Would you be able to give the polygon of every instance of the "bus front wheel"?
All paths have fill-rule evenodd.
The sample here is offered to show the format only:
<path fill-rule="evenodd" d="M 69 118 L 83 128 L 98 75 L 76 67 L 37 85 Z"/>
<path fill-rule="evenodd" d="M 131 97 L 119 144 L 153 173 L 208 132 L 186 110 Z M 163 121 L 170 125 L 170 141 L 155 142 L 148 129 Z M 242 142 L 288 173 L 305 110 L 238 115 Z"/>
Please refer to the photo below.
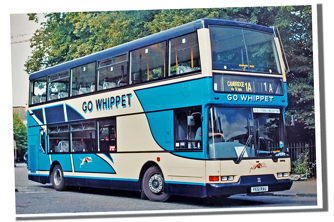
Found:
<path fill-rule="evenodd" d="M 56 165 L 53 170 L 51 176 L 51 180 L 52 186 L 55 190 L 60 191 L 64 190 L 65 188 L 65 184 L 64 177 L 62 169 L 60 165 Z"/>
<path fill-rule="evenodd" d="M 167 199 L 171 196 L 165 193 L 164 192 L 164 180 L 163 175 L 160 169 L 156 166 L 151 166 L 145 173 L 142 180 L 142 189 L 149 200 L 163 202 L 167 200 Z"/>

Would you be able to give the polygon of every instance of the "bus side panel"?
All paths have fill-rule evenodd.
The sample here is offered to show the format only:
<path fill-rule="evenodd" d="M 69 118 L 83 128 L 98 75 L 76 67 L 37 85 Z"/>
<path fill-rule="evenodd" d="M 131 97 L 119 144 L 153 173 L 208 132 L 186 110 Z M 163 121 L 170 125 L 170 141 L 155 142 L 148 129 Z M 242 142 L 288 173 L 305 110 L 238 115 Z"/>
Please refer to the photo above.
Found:
<path fill-rule="evenodd" d="M 72 154 L 73 158 L 73 163 L 74 171 L 77 172 L 83 172 L 102 173 L 109 173 L 114 174 L 116 173 L 112 166 L 102 158 L 98 155 L 90 153 L 86 153 L 88 154 Z M 103 158 L 103 154 L 99 154 L 102 155 Z M 108 160 L 110 159 L 105 159 Z"/>
<path fill-rule="evenodd" d="M 39 141 L 38 143 L 39 130 L 40 128 L 37 123 L 29 113 L 28 111 L 27 113 L 27 124 L 28 146 L 28 168 L 32 173 L 36 173 L 36 171 L 38 168 L 38 157 Z"/>
<path fill-rule="evenodd" d="M 60 166 L 61 166 L 63 171 L 66 172 L 66 171 L 68 172 L 72 172 L 72 167 L 70 154 L 51 154 L 51 161 L 54 162 L 56 161 L 59 162 Z"/>
<path fill-rule="evenodd" d="M 37 143 L 38 136 L 36 135 L 29 135 L 28 144 L 28 168 L 32 173 L 36 173 L 36 171 L 38 167 L 38 146 L 36 145 Z"/>
<path fill-rule="evenodd" d="M 28 110 L 27 114 L 28 126 L 28 164 L 31 162 L 32 166 L 35 170 L 46 171 L 50 170 L 50 161 L 49 156 L 46 152 L 47 148 L 47 144 L 45 144 L 45 149 L 43 150 L 41 146 L 41 130 L 43 130 L 42 126 L 39 125 L 44 123 L 40 120 L 43 119 L 43 115 L 41 111 L 42 109 L 32 110 L 32 114 L 31 116 Z M 32 152 L 31 155 L 29 155 L 29 152 Z M 29 158 L 32 154 L 33 156 L 29 159 Z M 45 142 L 46 140 L 46 134 L 45 136 Z M 34 147 L 29 147 L 32 146 Z"/>
<path fill-rule="evenodd" d="M 157 112 L 147 113 L 146 116 L 147 116 L 150 127 L 152 134 L 152 135 L 156 141 L 163 149 L 168 150 L 174 150 L 174 129 L 173 112 L 174 111 L 171 110 L 167 111 Z"/>
<path fill-rule="evenodd" d="M 212 84 L 211 78 L 199 78 L 201 79 L 190 80 L 186 82 L 179 82 L 172 84 L 159 86 L 145 89 L 137 90 L 135 92 L 138 97 L 141 104 L 145 112 L 157 111 L 158 110 L 171 109 L 185 107 L 196 106 L 201 104 L 209 98 L 209 89 Z"/>
<path fill-rule="evenodd" d="M 152 135 L 147 119 L 145 114 L 138 114 L 132 115 L 127 116 L 117 117 L 117 152 L 128 152 L 149 151 L 163 151 L 161 147 L 158 146 Z"/>
<path fill-rule="evenodd" d="M 194 196 L 205 197 L 205 161 L 196 159 L 185 158 L 171 154 L 167 154 L 160 158 L 159 166 L 162 170 L 164 177 L 166 185 L 166 193 L 177 195 L 190 196 Z"/>
<path fill-rule="evenodd" d="M 189 196 L 192 197 L 206 197 L 206 186 L 204 186 L 201 184 L 190 184 L 185 182 L 185 183 L 180 182 L 176 183 L 166 182 L 165 188 L 165 192 L 171 195 Z"/>

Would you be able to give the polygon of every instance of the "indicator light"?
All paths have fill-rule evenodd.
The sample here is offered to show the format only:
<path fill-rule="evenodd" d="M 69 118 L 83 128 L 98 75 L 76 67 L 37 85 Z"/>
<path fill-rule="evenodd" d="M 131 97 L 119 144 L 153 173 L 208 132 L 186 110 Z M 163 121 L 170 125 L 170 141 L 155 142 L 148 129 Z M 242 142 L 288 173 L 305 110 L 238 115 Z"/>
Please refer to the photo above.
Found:
<path fill-rule="evenodd" d="M 209 176 L 209 181 L 219 181 L 219 176 Z"/>

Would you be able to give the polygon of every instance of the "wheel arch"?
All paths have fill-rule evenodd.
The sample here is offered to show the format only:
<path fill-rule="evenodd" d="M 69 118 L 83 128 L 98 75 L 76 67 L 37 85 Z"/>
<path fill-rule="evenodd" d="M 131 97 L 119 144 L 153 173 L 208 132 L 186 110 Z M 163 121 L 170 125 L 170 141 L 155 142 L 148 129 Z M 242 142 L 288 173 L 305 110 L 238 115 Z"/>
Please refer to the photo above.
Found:
<path fill-rule="evenodd" d="M 51 165 L 49 172 L 49 182 L 51 182 L 51 175 L 55 166 L 58 165 L 61 167 L 61 165 L 58 161 L 54 161 Z"/>
<path fill-rule="evenodd" d="M 149 161 L 147 162 L 142 166 L 139 177 L 140 187 L 141 192 L 142 190 L 142 180 L 145 173 L 149 168 L 153 166 L 157 166 L 160 170 L 162 172 L 161 168 L 156 162 L 152 161 Z"/>

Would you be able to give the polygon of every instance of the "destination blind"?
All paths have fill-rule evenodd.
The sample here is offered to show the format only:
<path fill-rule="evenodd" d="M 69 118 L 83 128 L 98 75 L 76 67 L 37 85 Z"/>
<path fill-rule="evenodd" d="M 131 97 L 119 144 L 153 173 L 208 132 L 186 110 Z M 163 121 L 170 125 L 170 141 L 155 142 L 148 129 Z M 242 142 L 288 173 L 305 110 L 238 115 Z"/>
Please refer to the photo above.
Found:
<path fill-rule="evenodd" d="M 283 83 L 282 78 L 264 77 L 259 77 L 238 75 L 214 74 L 214 91 L 219 92 L 247 93 L 254 94 L 264 94 L 283 95 Z"/>

